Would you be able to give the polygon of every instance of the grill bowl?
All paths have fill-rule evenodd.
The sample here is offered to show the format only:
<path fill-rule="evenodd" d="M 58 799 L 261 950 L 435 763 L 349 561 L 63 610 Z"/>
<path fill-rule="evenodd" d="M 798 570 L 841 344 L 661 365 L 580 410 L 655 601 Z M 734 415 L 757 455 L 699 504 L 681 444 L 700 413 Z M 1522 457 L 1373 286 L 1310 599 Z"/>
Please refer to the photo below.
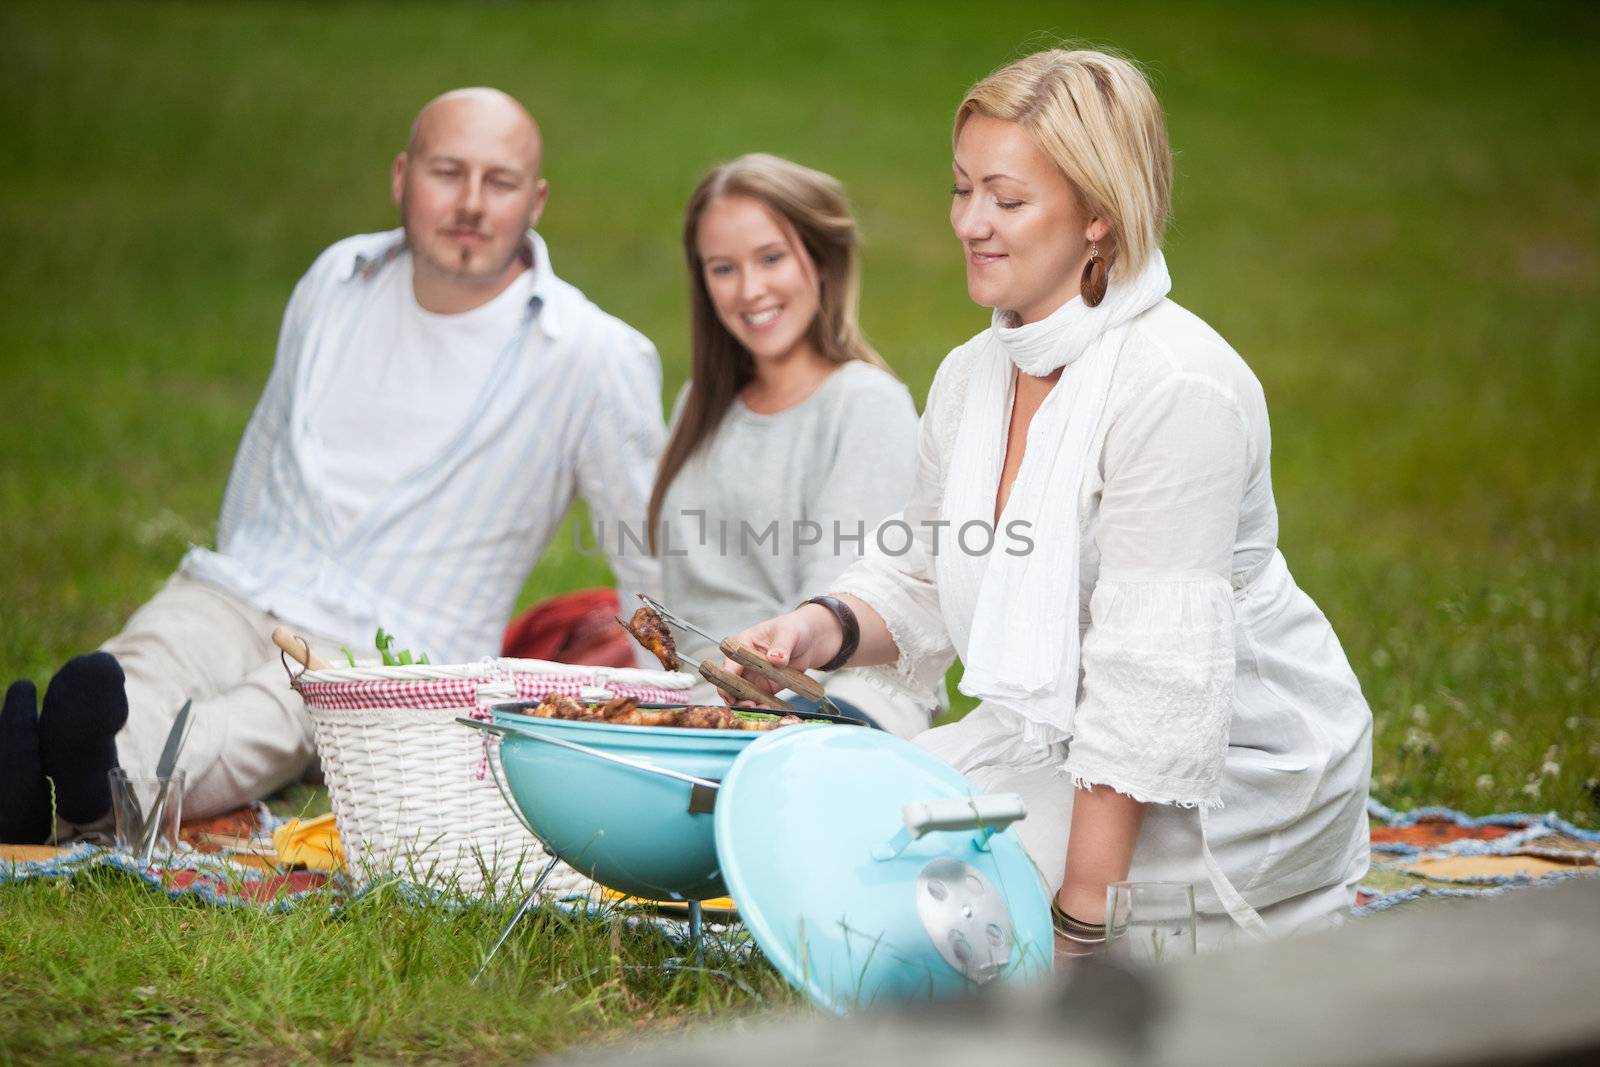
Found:
<path fill-rule="evenodd" d="M 498 757 L 511 797 L 536 834 L 554 854 L 598 883 L 625 894 L 659 900 L 700 900 L 726 895 L 715 844 L 713 815 L 688 811 L 692 783 L 551 743 L 566 742 L 648 766 L 720 782 L 737 756 L 764 732 L 629 726 L 532 717 L 509 710 L 523 705 L 497 705 L 492 709 L 495 724 L 505 728 Z"/>

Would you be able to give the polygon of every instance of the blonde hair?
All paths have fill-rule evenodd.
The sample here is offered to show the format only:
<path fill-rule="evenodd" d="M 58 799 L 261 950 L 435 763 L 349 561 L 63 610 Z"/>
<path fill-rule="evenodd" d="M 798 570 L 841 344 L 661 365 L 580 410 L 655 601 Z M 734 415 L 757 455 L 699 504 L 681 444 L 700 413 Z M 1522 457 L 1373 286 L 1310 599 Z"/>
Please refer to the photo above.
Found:
<path fill-rule="evenodd" d="M 813 266 L 819 290 L 819 308 L 806 334 L 814 350 L 836 365 L 859 359 L 888 371 L 888 366 L 867 341 L 858 323 L 859 278 L 858 231 L 842 184 L 829 175 L 766 153 L 751 153 L 715 167 L 698 183 L 684 211 L 683 242 L 690 283 L 691 321 L 691 387 L 659 465 L 648 508 L 649 540 L 654 551 L 657 526 L 665 493 L 690 456 L 712 435 L 740 390 L 755 377 L 752 357 L 720 321 L 707 288 L 697 239 L 700 219 L 711 203 L 725 197 L 748 196 L 769 210 L 790 243 L 798 242 Z"/>
<path fill-rule="evenodd" d="M 1103 245 L 1111 271 L 1126 276 L 1138 273 L 1160 245 L 1170 210 L 1173 163 L 1162 110 L 1144 73 L 1129 60 L 1099 51 L 1055 49 L 1037 52 L 989 74 L 970 90 L 955 114 L 952 144 L 974 114 L 1011 122 L 1023 127 L 1073 186 L 1086 216 L 1108 220 L 1112 230 Z"/>

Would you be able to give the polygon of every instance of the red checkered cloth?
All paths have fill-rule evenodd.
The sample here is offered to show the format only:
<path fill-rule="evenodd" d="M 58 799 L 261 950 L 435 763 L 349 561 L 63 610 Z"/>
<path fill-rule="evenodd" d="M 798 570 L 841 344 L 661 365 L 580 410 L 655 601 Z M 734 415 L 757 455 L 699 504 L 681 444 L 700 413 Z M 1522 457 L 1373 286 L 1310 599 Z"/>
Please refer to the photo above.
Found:
<path fill-rule="evenodd" d="M 382 708 L 434 709 L 444 710 L 476 709 L 478 685 L 493 679 L 448 679 L 372 680 L 341 682 L 296 682 L 295 686 L 309 705 L 323 710 L 360 710 Z"/>
<path fill-rule="evenodd" d="M 657 687 L 625 684 L 608 680 L 602 672 L 575 672 L 570 674 L 537 674 L 519 673 L 512 676 L 518 698 L 524 700 L 537 700 L 553 693 L 575 697 L 581 697 L 585 689 L 603 688 L 618 696 L 630 697 L 643 703 L 682 703 L 688 694 L 688 690 L 669 690 Z"/>
<path fill-rule="evenodd" d="M 585 689 L 605 688 L 603 681 L 592 672 L 575 672 L 571 674 L 538 674 L 516 673 L 511 677 L 517 692 L 517 697 L 522 700 L 536 700 L 552 694 L 580 697 Z"/>
<path fill-rule="evenodd" d="M 612 682 L 601 672 L 579 670 L 569 673 L 516 673 L 508 677 L 499 675 L 475 679 L 400 679 L 323 682 L 296 681 L 295 685 L 309 706 L 322 710 L 360 711 L 393 708 L 452 711 L 466 710 L 476 718 L 488 718 L 478 703 L 478 687 L 486 682 L 511 681 L 520 700 L 537 700 L 553 693 L 581 698 L 587 690 L 600 689 L 645 703 L 682 703 L 689 691 Z"/>

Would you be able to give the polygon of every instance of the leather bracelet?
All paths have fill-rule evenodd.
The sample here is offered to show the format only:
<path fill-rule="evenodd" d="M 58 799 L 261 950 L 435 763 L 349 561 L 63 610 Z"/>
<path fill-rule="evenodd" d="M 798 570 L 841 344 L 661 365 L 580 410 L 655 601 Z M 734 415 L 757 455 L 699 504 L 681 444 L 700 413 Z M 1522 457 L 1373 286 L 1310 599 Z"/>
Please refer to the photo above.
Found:
<path fill-rule="evenodd" d="M 859 647 L 860 635 L 859 623 L 853 610 L 839 598 L 829 595 L 822 595 L 809 598 L 800 605 L 817 604 L 832 613 L 839 623 L 843 631 L 841 644 L 837 653 L 826 663 L 815 669 L 827 672 L 839 669 L 852 657 Z"/>

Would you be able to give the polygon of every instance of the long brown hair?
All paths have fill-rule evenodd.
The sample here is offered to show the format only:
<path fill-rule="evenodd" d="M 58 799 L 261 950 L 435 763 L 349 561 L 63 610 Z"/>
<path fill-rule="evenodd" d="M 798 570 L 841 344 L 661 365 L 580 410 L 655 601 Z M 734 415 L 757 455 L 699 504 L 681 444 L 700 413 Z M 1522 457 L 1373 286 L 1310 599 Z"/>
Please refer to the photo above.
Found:
<path fill-rule="evenodd" d="M 755 377 L 754 363 L 748 351 L 731 335 L 718 317 L 707 288 L 696 238 L 700 219 L 712 201 L 729 196 L 748 196 L 767 207 L 791 241 L 798 239 L 815 268 L 819 289 L 819 309 L 808 330 L 808 341 L 825 359 L 837 364 L 860 359 L 886 370 L 890 369 L 863 336 L 857 319 L 859 290 L 858 233 L 842 184 L 830 176 L 767 153 L 752 153 L 713 168 L 698 184 L 685 209 L 683 241 L 690 283 L 692 365 L 691 386 L 660 462 L 647 513 L 651 548 L 656 551 L 657 531 L 664 495 L 686 462 L 714 433 L 739 391 Z"/>

